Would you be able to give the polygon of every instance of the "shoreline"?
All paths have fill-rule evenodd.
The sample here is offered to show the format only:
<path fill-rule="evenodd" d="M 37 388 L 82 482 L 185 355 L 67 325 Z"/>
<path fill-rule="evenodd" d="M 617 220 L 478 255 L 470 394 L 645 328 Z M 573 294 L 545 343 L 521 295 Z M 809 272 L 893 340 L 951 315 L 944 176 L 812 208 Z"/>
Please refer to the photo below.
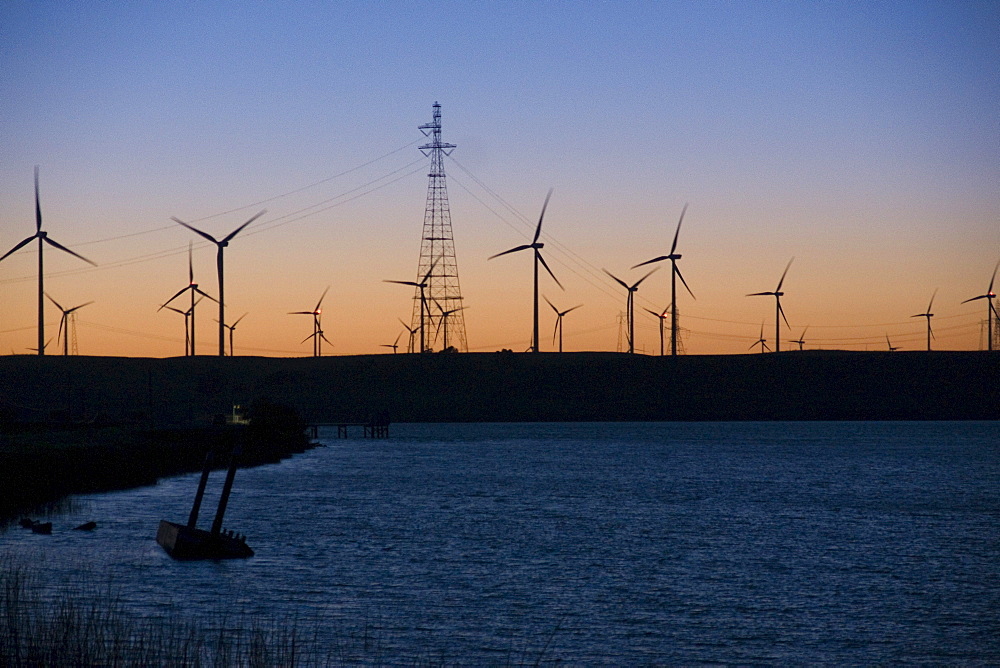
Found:
<path fill-rule="evenodd" d="M 162 478 L 202 471 L 208 451 L 217 452 L 212 468 L 218 470 L 228 467 L 233 435 L 221 427 L 144 430 L 120 426 L 81 426 L 73 428 L 52 428 L 30 427 L 5 431 L 0 446 L 4 466 L 0 474 L 0 486 L 5 490 L 0 502 L 0 531 L 20 517 L 31 513 L 44 515 L 62 500 L 71 495 L 97 493 L 154 485 Z M 290 430 L 282 431 L 265 428 L 247 428 L 238 468 L 248 468 L 276 462 L 316 446 L 293 424 Z"/>

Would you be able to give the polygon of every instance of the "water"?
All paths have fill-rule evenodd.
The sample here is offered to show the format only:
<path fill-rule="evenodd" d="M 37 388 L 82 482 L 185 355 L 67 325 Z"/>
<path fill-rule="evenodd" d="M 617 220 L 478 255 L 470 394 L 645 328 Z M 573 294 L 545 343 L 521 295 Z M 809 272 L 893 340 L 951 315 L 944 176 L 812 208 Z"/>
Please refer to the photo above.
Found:
<path fill-rule="evenodd" d="M 249 613 L 311 629 L 327 647 L 364 635 L 374 646 L 354 656 L 361 662 L 482 664 L 567 662 L 576 665 L 862 663 L 998 664 L 1000 652 L 1000 423 L 602 423 L 572 424 L 394 425 L 389 441 L 323 439 L 327 445 L 279 464 L 239 472 L 225 525 L 245 534 L 258 555 L 245 561 L 181 563 L 169 559 L 153 541 L 159 519 L 186 520 L 198 477 L 171 478 L 152 488 L 82 497 L 47 538 L 14 528 L 0 536 L 0 554 L 20 555 L 42 565 L 49 581 L 72 587 L 108 573 L 130 609 L 143 616 L 183 615 L 209 623 L 221 614 Z M 210 524 L 223 475 L 214 475 L 200 525 Z M 101 525 L 92 535 L 67 530 L 91 518 Z"/>

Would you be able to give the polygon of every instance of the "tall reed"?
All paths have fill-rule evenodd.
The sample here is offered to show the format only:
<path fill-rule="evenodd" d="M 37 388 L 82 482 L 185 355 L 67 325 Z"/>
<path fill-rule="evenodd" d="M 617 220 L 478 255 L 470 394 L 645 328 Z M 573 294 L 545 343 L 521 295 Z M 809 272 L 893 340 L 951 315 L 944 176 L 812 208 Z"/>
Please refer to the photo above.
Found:
<path fill-rule="evenodd" d="M 311 643 L 303 645 L 297 625 L 283 626 L 250 616 L 223 617 L 209 629 L 181 619 L 143 619 L 129 613 L 111 584 L 81 593 L 61 592 L 54 594 L 42 590 L 38 573 L 7 558 L 0 565 L 0 666 L 23 667 L 76 665 L 120 667 L 143 666 L 326 666 L 341 662 Z"/>

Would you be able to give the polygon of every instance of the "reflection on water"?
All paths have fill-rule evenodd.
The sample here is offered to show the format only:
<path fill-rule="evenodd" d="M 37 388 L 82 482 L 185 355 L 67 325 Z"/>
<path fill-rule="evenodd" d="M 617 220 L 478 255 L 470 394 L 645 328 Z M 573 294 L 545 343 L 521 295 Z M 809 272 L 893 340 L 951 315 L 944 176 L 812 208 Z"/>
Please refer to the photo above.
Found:
<path fill-rule="evenodd" d="M 0 536 L 0 553 L 25 556 L 42 565 L 49 585 L 75 587 L 99 573 L 121 587 L 126 605 L 141 617 L 182 615 L 207 622 L 227 613 L 256 614 L 317 629 L 321 643 L 334 644 L 357 632 L 377 637 L 380 659 L 467 663 L 562 661 L 577 664 L 875 662 L 1000 662 L 1000 576 L 997 569 L 1000 504 L 1000 423 L 808 423 L 395 425 L 388 441 L 338 440 L 279 464 L 238 472 L 225 526 L 246 534 L 257 556 L 245 561 L 181 563 L 170 560 L 153 541 L 159 519 L 186 520 L 198 476 L 175 477 L 151 488 L 83 497 L 47 537 L 12 529 Z M 216 473 L 203 506 L 201 526 L 209 526 L 222 481 Z M 101 524 L 91 535 L 67 529 L 91 518 Z"/>

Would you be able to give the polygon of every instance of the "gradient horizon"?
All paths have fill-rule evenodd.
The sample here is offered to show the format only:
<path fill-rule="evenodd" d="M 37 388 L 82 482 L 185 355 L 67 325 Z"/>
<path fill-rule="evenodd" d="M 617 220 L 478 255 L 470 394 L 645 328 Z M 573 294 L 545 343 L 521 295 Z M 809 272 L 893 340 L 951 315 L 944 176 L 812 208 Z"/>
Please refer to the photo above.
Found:
<path fill-rule="evenodd" d="M 677 293 L 687 354 L 748 354 L 761 329 L 773 348 L 774 303 L 745 294 L 773 290 L 789 258 L 796 257 L 784 284 L 782 350 L 792 350 L 806 326 L 806 348 L 873 350 L 926 348 L 924 311 L 935 288 L 934 350 L 985 349 L 984 302 L 960 303 L 985 291 L 1000 251 L 1000 7 L 990 3 L 890 3 L 874 6 L 761 3 L 488 4 L 418 3 L 377 8 L 359 3 L 236 4 L 54 6 L 12 1 L 0 8 L 0 135 L 7 150 L 0 166 L 0 254 L 34 231 L 33 167 L 39 163 L 43 227 L 60 243 L 98 263 L 97 270 L 57 251 L 46 253 L 46 291 L 66 307 L 94 300 L 77 315 L 80 354 L 160 357 L 184 354 L 183 318 L 157 307 L 187 283 L 187 244 L 193 239 L 196 282 L 216 296 L 215 249 L 169 219 L 174 215 L 219 238 L 265 207 L 269 211 L 226 248 L 227 317 L 248 313 L 234 335 L 236 355 L 309 356 L 311 324 L 287 312 L 310 309 L 329 284 L 322 321 L 331 354 L 387 353 L 411 313 L 413 293 L 382 281 L 415 279 L 429 163 L 417 150 L 434 101 L 442 103 L 443 140 L 459 146 L 445 164 L 470 351 L 526 350 L 531 340 L 531 258 L 516 256 L 488 263 L 485 258 L 529 240 L 547 189 L 555 188 L 544 226 L 545 256 L 567 291 L 542 274 L 540 291 L 561 309 L 584 304 L 564 319 L 564 350 L 616 350 L 626 295 L 601 269 L 633 282 L 643 274 L 628 267 L 668 252 L 681 208 L 689 203 L 678 246 L 679 266 L 696 297 Z M 0 263 L 0 354 L 28 354 L 36 339 L 36 253 L 26 247 Z M 661 311 L 670 303 L 669 266 L 645 280 L 636 296 L 636 352 L 659 354 L 658 322 L 642 309 Z M 217 310 L 207 303 L 198 308 L 198 354 L 217 354 Z M 553 350 L 554 313 L 541 301 L 541 349 Z M 55 337 L 60 314 L 54 306 L 46 313 L 46 339 Z"/>

